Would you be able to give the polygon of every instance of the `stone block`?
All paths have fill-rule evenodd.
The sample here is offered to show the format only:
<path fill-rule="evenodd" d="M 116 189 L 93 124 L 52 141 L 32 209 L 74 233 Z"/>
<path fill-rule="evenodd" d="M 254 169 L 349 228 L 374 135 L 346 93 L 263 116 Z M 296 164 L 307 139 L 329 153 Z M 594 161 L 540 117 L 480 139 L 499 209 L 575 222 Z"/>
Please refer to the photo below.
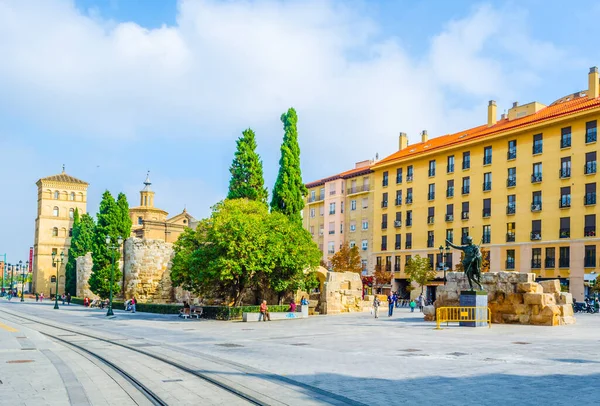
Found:
<path fill-rule="evenodd" d="M 552 305 L 550 305 L 544 306 L 541 312 L 542 315 L 548 315 L 546 316 L 555 315 L 559 315 L 561 314 L 561 310 L 559 306 L 550 304 Z"/>
<path fill-rule="evenodd" d="M 515 304 L 514 307 L 514 313 L 518 315 L 524 315 L 529 314 L 531 310 L 529 306 L 524 304 Z"/>
<path fill-rule="evenodd" d="M 519 293 L 512 293 L 508 295 L 507 300 L 511 303 L 516 305 L 518 304 L 522 304 L 524 303 L 523 294 Z"/>
<path fill-rule="evenodd" d="M 516 281 L 519 283 L 522 283 L 535 282 L 536 276 L 534 273 L 518 273 L 516 277 Z"/>
<path fill-rule="evenodd" d="M 567 316 L 571 317 L 574 316 L 573 308 L 574 307 L 570 304 L 566 305 L 560 305 L 556 306 L 560 309 L 560 315 L 563 317 L 567 317 Z"/>
<path fill-rule="evenodd" d="M 532 282 L 521 282 L 517 284 L 517 291 L 520 293 L 543 293 L 543 291 L 542 287 L 538 283 Z"/>
<path fill-rule="evenodd" d="M 535 305 L 531 306 L 531 314 L 534 315 L 539 315 L 540 313 L 541 306 L 539 305 Z"/>
<path fill-rule="evenodd" d="M 530 322 L 531 316 L 528 314 L 523 314 L 519 315 L 519 323 L 522 324 L 529 324 Z"/>
<path fill-rule="evenodd" d="M 559 293 L 561 292 L 560 283 L 558 279 L 554 279 L 556 280 L 551 280 L 541 281 L 539 284 L 542 286 L 544 293 Z"/>
<path fill-rule="evenodd" d="M 505 323 L 518 323 L 519 321 L 519 316 L 515 314 L 502 314 L 502 318 Z"/>
<path fill-rule="evenodd" d="M 543 305 L 544 303 L 544 298 L 543 293 L 524 293 L 523 298 L 524 296 L 524 303 L 528 305 Z"/>
<path fill-rule="evenodd" d="M 562 292 L 557 295 L 559 296 L 557 302 L 558 304 L 571 305 L 573 304 L 573 300 L 572 295 L 571 293 L 563 292 Z"/>
<path fill-rule="evenodd" d="M 566 325 L 575 324 L 576 322 L 576 321 L 575 317 L 571 316 L 564 316 L 566 317 L 561 317 L 560 320 L 561 325 Z"/>
<path fill-rule="evenodd" d="M 556 302 L 554 294 L 550 293 L 545 293 L 543 294 L 544 300 L 544 304 L 547 305 L 556 305 Z"/>
<path fill-rule="evenodd" d="M 491 284 L 496 283 L 497 279 L 497 275 L 495 273 L 491 273 L 487 272 L 489 273 L 483 273 L 481 279 L 482 283 L 487 284 Z"/>
<path fill-rule="evenodd" d="M 539 314 L 540 315 L 535 315 L 531 316 L 531 324 L 538 325 L 552 326 L 554 321 L 554 317 L 550 315 L 550 316 Z M 559 321 L 557 317 L 557 319 L 557 324 Z"/>

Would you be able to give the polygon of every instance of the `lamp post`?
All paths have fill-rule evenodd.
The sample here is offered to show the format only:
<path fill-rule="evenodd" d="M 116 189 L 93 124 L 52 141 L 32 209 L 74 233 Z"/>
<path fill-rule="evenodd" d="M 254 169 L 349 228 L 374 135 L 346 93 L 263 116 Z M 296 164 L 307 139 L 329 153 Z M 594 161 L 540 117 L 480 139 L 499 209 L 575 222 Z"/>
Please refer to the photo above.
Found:
<path fill-rule="evenodd" d="M 107 313 L 106 317 L 114 315 L 112 307 L 113 295 L 113 290 L 115 267 L 115 258 L 116 250 L 119 249 L 123 242 L 123 240 L 121 236 L 118 237 L 117 240 L 118 245 L 111 245 L 111 237 L 107 235 L 105 240 L 108 248 L 112 253 L 112 260 L 111 273 L 109 293 L 109 304 Z"/>
<path fill-rule="evenodd" d="M 56 261 L 56 252 L 52 252 L 52 261 L 54 267 L 55 265 L 57 269 L 56 273 L 55 283 L 55 302 L 54 309 L 59 309 L 58 302 L 58 280 L 60 267 L 61 265 L 64 261 L 64 250 L 60 255 L 60 259 Z"/>
<path fill-rule="evenodd" d="M 11 269 L 12 265 L 10 264 L 6 264 L 5 270 L 7 273 L 11 271 Z M 8 273 L 6 276 L 7 280 L 8 278 Z M 3 283 L 3 287 L 4 289 L 4 285 Z M 7 292 L 4 293 L 7 294 Z M 10 293 L 10 288 L 9 291 Z"/>
<path fill-rule="evenodd" d="M 11 299 L 13 295 L 13 286 L 14 272 L 16 268 L 17 274 L 19 272 L 22 261 L 19 261 L 19 263 L 11 266 L 11 271 L 10 290 L 10 294 L 9 299 Z"/>
<path fill-rule="evenodd" d="M 442 266 L 444 274 L 444 284 L 445 286 L 447 281 L 446 276 L 447 266 L 447 259 L 449 254 L 450 256 L 450 248 L 447 244 L 444 250 L 444 247 L 442 246 L 439 247 L 439 251 L 443 262 L 442 261 Z"/>
<path fill-rule="evenodd" d="M 24 296 L 25 278 L 25 269 L 28 269 L 29 267 L 29 261 L 26 261 L 26 266 L 24 267 L 22 267 L 22 287 L 21 302 L 24 302 Z"/>

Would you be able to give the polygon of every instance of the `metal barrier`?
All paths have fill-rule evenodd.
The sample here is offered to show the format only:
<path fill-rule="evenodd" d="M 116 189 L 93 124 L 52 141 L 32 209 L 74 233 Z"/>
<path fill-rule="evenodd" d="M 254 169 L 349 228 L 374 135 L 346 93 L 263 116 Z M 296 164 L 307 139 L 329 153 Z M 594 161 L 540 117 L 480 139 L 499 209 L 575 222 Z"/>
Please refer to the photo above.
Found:
<path fill-rule="evenodd" d="M 476 323 L 487 322 L 490 329 L 491 327 L 491 312 L 489 307 L 483 306 L 473 307 L 472 305 L 467 307 L 439 307 L 436 311 L 436 321 L 437 325 L 436 329 L 441 329 L 440 324 L 445 322 L 448 326 L 448 322 L 469 322 Z"/>

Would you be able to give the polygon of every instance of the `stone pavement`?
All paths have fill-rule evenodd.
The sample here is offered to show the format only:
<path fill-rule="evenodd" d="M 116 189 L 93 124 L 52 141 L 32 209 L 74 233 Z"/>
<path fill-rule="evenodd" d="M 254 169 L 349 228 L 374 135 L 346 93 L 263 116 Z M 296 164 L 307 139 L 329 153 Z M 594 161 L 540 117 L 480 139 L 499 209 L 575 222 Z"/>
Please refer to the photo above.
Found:
<path fill-rule="evenodd" d="M 33 315 L 98 334 L 111 334 L 143 340 L 192 362 L 197 357 L 211 357 L 229 368 L 236 368 L 238 373 L 288 384 L 293 383 L 309 396 L 317 395 L 316 390 L 324 390 L 361 404 L 397 404 L 494 405 L 511 402 L 520 405 L 535 405 L 543 403 L 554 405 L 596 403 L 596 383 L 600 375 L 600 315 L 577 315 L 577 325 L 555 327 L 497 325 L 479 329 L 451 327 L 437 332 L 433 323 L 424 322 L 420 313 L 412 313 L 406 308 L 396 309 L 393 317 L 375 320 L 369 313 L 358 313 L 335 316 L 319 316 L 291 321 L 259 323 L 223 322 L 203 320 L 183 320 L 171 315 L 133 314 L 117 310 L 115 319 L 106 319 L 103 311 L 86 309 L 80 306 L 62 306 L 58 312 L 48 304 L 0 302 L 0 317 L 3 310 Z"/>

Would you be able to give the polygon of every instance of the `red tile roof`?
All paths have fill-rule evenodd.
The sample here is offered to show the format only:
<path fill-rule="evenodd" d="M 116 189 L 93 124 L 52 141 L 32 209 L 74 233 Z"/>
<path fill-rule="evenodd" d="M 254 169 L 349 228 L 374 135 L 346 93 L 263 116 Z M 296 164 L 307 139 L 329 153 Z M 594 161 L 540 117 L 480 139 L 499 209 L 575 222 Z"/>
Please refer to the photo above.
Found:
<path fill-rule="evenodd" d="M 306 188 L 312 188 L 337 179 L 345 179 L 350 178 L 355 176 L 359 176 L 363 174 L 367 174 L 372 172 L 371 165 L 362 167 L 356 168 L 325 178 L 305 184 Z"/>
<path fill-rule="evenodd" d="M 600 98 L 592 99 L 588 99 L 587 95 L 580 92 L 570 96 L 566 96 L 545 107 L 533 114 L 521 118 L 510 120 L 506 118 L 498 121 L 495 125 L 488 127 L 486 124 L 466 130 L 455 133 L 433 138 L 427 141 L 411 145 L 383 159 L 371 167 L 377 167 L 404 158 L 406 158 L 470 141 L 510 130 L 532 126 L 556 118 L 600 107 Z"/>

